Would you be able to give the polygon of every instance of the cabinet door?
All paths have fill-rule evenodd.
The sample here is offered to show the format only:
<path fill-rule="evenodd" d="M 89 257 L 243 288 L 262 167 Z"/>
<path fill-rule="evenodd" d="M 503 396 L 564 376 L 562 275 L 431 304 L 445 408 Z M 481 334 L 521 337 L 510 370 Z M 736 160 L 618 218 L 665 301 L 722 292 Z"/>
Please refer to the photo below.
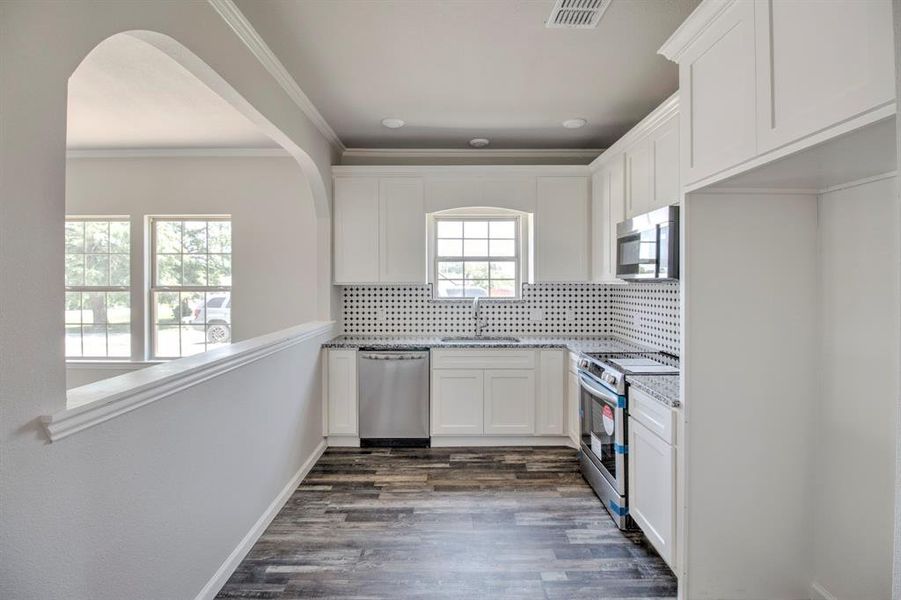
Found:
<path fill-rule="evenodd" d="M 651 152 L 653 167 L 652 173 L 653 197 L 649 211 L 659 208 L 678 203 L 680 199 L 679 142 L 679 116 L 673 116 L 651 134 L 650 139 Z"/>
<path fill-rule="evenodd" d="M 626 191 L 626 216 L 629 218 L 650 211 L 652 204 L 652 185 L 651 176 L 652 172 L 651 145 L 649 139 L 643 139 L 625 152 L 627 186 Z"/>
<path fill-rule="evenodd" d="M 380 217 L 380 282 L 385 283 L 416 283 L 421 284 L 426 282 L 426 232 L 423 183 L 420 178 L 382 178 L 380 182 L 379 195 Z"/>
<path fill-rule="evenodd" d="M 755 1 L 739 0 L 731 5 L 705 30 L 680 59 L 679 71 L 681 104 L 680 110 L 683 181 L 691 183 L 752 158 L 756 152 L 756 80 L 755 57 Z"/>
<path fill-rule="evenodd" d="M 328 350 L 328 435 L 358 435 L 358 398 L 356 350 Z"/>
<path fill-rule="evenodd" d="M 537 181 L 536 236 L 536 280 L 540 282 L 586 282 L 589 278 L 589 214 L 588 179 L 584 177 L 539 177 Z"/>
<path fill-rule="evenodd" d="M 431 385 L 431 435 L 459 435 L 482 434 L 484 430 L 483 424 L 484 412 L 483 406 L 484 390 L 484 379 L 482 370 L 433 369 Z"/>
<path fill-rule="evenodd" d="M 591 279 L 595 282 L 603 281 L 604 276 L 605 262 L 605 246 L 607 235 L 606 227 L 609 219 L 609 208 L 608 183 L 609 173 L 605 167 L 592 174 L 591 198 Z"/>
<path fill-rule="evenodd" d="M 611 162 L 595 175 L 593 193 L 592 215 L 593 253 L 593 281 L 621 283 L 616 277 L 616 225 L 625 219 L 624 157 L 621 156 Z"/>
<path fill-rule="evenodd" d="M 535 378 L 533 370 L 486 370 L 484 374 L 484 433 L 489 434 L 532 434 L 535 430 Z"/>
<path fill-rule="evenodd" d="M 822 0 L 763 2 L 757 5 L 757 25 L 759 148 L 761 153 L 796 140 L 893 101 L 895 97 L 893 63 L 892 7 L 888 0 L 848 1 Z"/>
<path fill-rule="evenodd" d="M 379 182 L 377 178 L 339 177 L 334 181 L 334 280 L 336 284 L 349 283 L 375 283 L 379 281 Z"/>
<path fill-rule="evenodd" d="M 629 418 L 629 491 L 630 513 L 651 543 L 670 567 L 674 567 L 674 531 L 675 499 L 674 488 L 675 454 L 674 448 L 655 435 L 633 418 Z"/>
<path fill-rule="evenodd" d="M 564 350 L 540 350 L 539 355 L 539 387 L 538 392 L 535 433 L 541 435 L 564 435 L 565 403 L 566 395 L 564 375 L 565 370 L 564 359 Z"/>
<path fill-rule="evenodd" d="M 568 434 L 573 443 L 578 447 L 580 440 L 580 400 L 581 394 L 578 376 L 573 371 L 568 371 L 567 376 L 567 400 L 568 422 Z"/>

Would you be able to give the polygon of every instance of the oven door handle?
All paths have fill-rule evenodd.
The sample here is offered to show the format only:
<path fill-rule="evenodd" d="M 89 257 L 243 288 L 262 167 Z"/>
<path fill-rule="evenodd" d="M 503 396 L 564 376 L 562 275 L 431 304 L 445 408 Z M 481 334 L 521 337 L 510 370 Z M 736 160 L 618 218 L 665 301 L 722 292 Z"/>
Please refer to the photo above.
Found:
<path fill-rule="evenodd" d="M 581 372 L 579 375 L 581 387 L 593 395 L 616 407 L 619 407 L 619 396 L 601 387 L 598 387 L 591 377 Z"/>

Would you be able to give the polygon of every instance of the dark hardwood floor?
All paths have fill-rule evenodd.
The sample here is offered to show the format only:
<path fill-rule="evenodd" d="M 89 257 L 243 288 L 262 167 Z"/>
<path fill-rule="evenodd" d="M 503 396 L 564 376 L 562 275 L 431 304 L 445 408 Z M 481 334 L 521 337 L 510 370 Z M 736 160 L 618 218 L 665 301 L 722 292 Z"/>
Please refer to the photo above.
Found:
<path fill-rule="evenodd" d="M 220 592 L 217 598 L 293 599 L 310 598 L 373 599 L 484 599 L 494 598 L 583 599 L 668 598 L 676 595 L 676 582 L 670 570 L 637 533 L 620 533 L 579 473 L 576 452 L 566 448 L 433 448 L 429 449 L 328 449 Z"/>

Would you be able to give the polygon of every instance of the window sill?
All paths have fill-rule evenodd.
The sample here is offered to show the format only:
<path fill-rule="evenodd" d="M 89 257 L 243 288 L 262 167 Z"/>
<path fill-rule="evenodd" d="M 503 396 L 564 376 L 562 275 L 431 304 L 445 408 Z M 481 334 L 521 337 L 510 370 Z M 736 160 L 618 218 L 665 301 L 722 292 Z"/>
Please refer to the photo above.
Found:
<path fill-rule="evenodd" d="M 137 370 L 161 364 L 168 362 L 161 360 L 145 361 L 117 360 L 95 359 L 68 359 L 66 362 L 66 368 L 79 369 L 98 369 L 121 370 Z"/>
<path fill-rule="evenodd" d="M 193 356 L 162 363 L 148 363 L 146 368 L 68 390 L 67 409 L 40 418 L 50 440 L 54 442 L 181 391 L 220 375 L 316 337 L 332 333 L 334 321 L 314 321 Z"/>

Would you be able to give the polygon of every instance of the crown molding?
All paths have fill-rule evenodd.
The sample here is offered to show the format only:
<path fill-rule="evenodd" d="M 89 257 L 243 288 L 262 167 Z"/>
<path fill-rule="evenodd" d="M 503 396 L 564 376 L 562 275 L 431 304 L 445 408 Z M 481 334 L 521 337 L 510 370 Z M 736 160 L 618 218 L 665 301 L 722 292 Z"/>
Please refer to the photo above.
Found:
<path fill-rule="evenodd" d="M 590 172 L 588 165 L 567 165 L 562 165 L 348 165 L 332 166 L 332 177 L 347 176 L 435 176 L 457 175 L 478 176 L 510 175 L 515 176 L 589 176 Z"/>
<path fill-rule="evenodd" d="M 669 60 L 678 63 L 685 50 L 701 35 L 706 31 L 716 18 L 734 4 L 736 0 L 704 0 L 686 19 L 660 48 L 657 52 Z"/>
<path fill-rule="evenodd" d="M 619 154 L 628 149 L 631 145 L 645 137 L 655 129 L 668 120 L 679 113 L 679 92 L 678 90 L 668 98 L 611 146 L 601 155 L 591 162 L 589 166 L 594 171 Z"/>
<path fill-rule="evenodd" d="M 209 3 L 230 27 L 258 60 L 275 79 L 293 101 L 300 108 L 319 130 L 340 153 L 347 149 L 336 133 L 306 95 L 284 66 L 232 0 L 208 0 Z"/>
<path fill-rule="evenodd" d="M 282 148 L 238 148 L 224 147 L 214 148 L 117 148 L 95 149 L 71 149 L 66 151 L 66 159 L 126 158 L 168 158 L 233 157 L 290 157 L 289 153 Z"/>
<path fill-rule="evenodd" d="M 394 159 L 409 158 L 461 158 L 472 159 L 476 158 L 535 159 L 560 159 L 569 158 L 589 161 L 594 159 L 604 152 L 604 148 L 592 149 L 439 149 L 368 148 L 348 148 L 343 153 L 343 158 L 390 158 Z"/>

